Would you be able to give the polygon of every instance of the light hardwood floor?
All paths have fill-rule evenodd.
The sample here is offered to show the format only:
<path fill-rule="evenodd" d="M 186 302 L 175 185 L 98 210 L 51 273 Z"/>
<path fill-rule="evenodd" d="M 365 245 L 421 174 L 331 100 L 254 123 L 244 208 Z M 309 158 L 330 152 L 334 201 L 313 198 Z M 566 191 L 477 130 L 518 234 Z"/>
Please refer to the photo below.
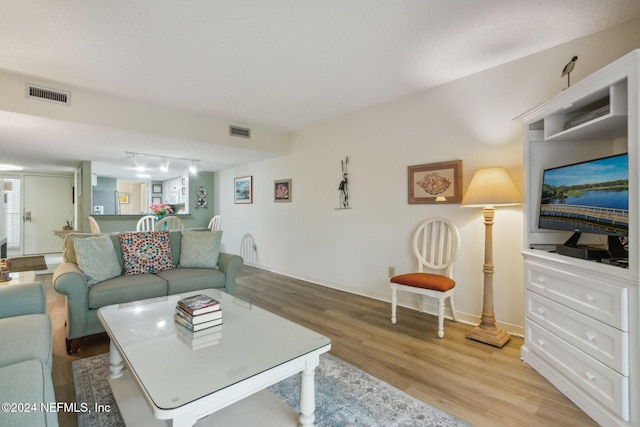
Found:
<path fill-rule="evenodd" d="M 325 335 L 332 339 L 332 354 L 364 370 L 415 397 L 462 419 L 474 426 L 597 426 L 594 422 L 537 373 L 518 358 L 523 339 L 514 337 L 502 350 L 464 338 L 469 325 L 445 320 L 445 339 L 437 339 L 437 317 L 398 307 L 398 324 L 390 324 L 390 304 L 342 292 L 246 266 L 239 273 L 237 296 Z M 44 275 L 48 290 L 48 309 L 53 325 L 53 378 L 57 401 L 75 402 L 71 364 L 73 360 L 108 352 L 108 339 L 105 333 L 86 338 L 80 353 L 73 357 L 65 354 L 64 297 L 51 289 L 51 275 Z M 76 414 L 59 413 L 60 426 L 77 427 Z"/>

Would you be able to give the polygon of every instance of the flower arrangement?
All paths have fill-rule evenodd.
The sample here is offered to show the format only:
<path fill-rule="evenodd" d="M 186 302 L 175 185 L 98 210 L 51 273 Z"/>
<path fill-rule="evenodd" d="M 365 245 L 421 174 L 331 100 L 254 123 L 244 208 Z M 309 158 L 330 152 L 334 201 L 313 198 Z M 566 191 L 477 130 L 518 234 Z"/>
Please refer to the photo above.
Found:
<path fill-rule="evenodd" d="M 163 217 L 169 214 L 174 212 L 171 206 L 168 205 L 163 203 L 153 203 L 149 208 L 154 212 L 157 217 Z"/>

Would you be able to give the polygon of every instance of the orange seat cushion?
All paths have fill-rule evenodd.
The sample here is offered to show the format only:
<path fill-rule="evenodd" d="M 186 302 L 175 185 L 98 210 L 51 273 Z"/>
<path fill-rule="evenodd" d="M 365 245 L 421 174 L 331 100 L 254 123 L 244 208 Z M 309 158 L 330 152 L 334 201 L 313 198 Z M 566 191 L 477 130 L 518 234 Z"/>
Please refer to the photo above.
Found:
<path fill-rule="evenodd" d="M 391 282 L 403 285 L 420 288 L 433 290 L 443 292 L 447 291 L 455 287 L 455 281 L 448 277 L 442 275 L 426 273 L 410 273 L 392 277 Z"/>

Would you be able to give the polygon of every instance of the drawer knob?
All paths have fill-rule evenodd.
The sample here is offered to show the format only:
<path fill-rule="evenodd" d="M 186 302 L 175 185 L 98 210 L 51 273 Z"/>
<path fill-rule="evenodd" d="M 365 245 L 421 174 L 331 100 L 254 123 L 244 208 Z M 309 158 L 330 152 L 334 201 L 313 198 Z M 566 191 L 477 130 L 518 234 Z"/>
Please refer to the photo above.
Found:
<path fill-rule="evenodd" d="M 586 296 L 585 297 L 587 301 L 592 303 L 596 301 L 596 298 L 590 294 L 586 294 Z"/>
<path fill-rule="evenodd" d="M 545 283 L 545 278 L 542 276 L 538 276 L 537 278 L 537 282 L 542 285 L 546 284 Z"/>
<path fill-rule="evenodd" d="M 538 339 L 538 344 L 539 342 L 540 347 L 544 347 L 545 345 L 545 341 L 541 339 Z"/>
<path fill-rule="evenodd" d="M 545 312 L 545 309 L 542 307 L 538 307 L 537 312 L 538 310 L 538 313 L 542 316 L 544 316 Z"/>
<path fill-rule="evenodd" d="M 587 372 L 586 375 L 587 379 L 592 382 L 595 381 L 596 377 L 591 372 Z"/>
<path fill-rule="evenodd" d="M 587 332 L 586 334 L 586 338 L 591 342 L 595 341 L 596 338 L 595 335 L 590 332 Z"/>

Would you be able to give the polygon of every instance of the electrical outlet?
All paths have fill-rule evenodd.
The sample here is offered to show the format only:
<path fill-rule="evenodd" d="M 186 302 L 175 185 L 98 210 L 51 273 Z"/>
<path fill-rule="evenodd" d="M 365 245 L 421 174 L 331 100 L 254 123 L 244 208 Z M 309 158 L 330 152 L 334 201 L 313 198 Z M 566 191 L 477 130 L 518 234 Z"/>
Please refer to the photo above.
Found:
<path fill-rule="evenodd" d="M 395 276 L 395 267 L 393 266 L 389 266 L 388 269 L 388 277 L 390 278 Z"/>

